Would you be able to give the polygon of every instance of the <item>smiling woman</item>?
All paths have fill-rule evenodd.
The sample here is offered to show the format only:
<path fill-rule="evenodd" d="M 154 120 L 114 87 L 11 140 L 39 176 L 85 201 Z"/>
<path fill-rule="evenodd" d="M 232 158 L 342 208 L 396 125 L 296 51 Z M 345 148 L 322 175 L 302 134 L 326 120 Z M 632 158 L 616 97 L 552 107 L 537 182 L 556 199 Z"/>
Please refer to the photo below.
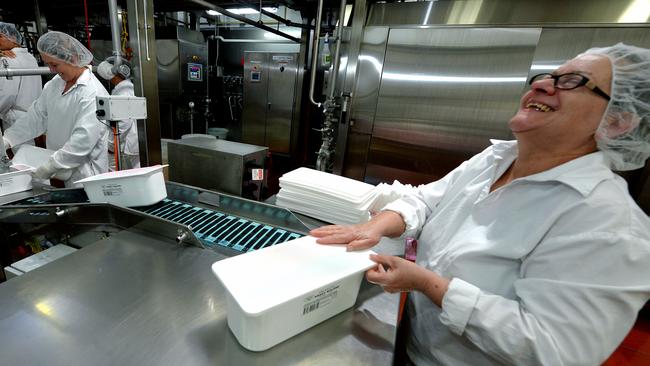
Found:
<path fill-rule="evenodd" d="M 40 96 L 14 125 L 5 132 L 6 143 L 12 147 L 42 134 L 46 134 L 46 147 L 56 152 L 34 172 L 36 178 L 48 180 L 58 175 L 67 177 L 64 183 L 67 187 L 72 187 L 75 181 L 108 171 L 106 136 L 109 128 L 96 118 L 96 96 L 109 94 L 87 66 L 92 61 L 93 55 L 79 41 L 64 33 L 52 31 L 45 34 L 38 39 L 37 47 L 43 60 L 57 75 L 45 85 Z"/>
<path fill-rule="evenodd" d="M 329 226 L 311 231 L 321 244 L 347 243 L 349 251 L 373 247 L 382 236 L 416 237 L 419 242 L 416 263 L 390 256 L 372 256 L 378 267 L 367 272 L 367 280 L 380 285 L 387 291 L 410 290 L 404 318 L 410 331 L 405 341 L 408 358 L 414 364 L 481 365 L 503 364 L 594 365 L 602 363 L 630 331 L 638 312 L 650 298 L 650 220 L 629 196 L 625 181 L 611 170 L 639 168 L 650 154 L 650 50 L 620 44 L 612 47 L 590 50 L 565 63 L 551 73 L 531 78 L 531 89 L 522 96 L 518 110 L 508 123 L 517 140 L 497 143 L 467 161 L 440 180 L 420 187 L 387 206 L 367 223 L 350 226 Z"/>

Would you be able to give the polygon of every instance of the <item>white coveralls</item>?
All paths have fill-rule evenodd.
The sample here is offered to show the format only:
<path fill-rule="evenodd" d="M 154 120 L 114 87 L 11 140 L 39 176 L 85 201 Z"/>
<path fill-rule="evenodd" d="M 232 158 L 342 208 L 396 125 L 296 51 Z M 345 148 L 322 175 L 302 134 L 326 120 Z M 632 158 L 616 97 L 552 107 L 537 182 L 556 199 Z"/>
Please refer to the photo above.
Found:
<path fill-rule="evenodd" d="M 634 317 L 650 297 L 650 220 L 629 195 L 625 181 L 611 171 L 606 156 L 600 152 L 592 153 L 543 172 L 514 180 L 491 193 L 489 189 L 517 157 L 517 143 L 512 141 L 496 144 L 464 163 L 441 180 L 419 187 L 419 191 L 384 207 L 401 214 L 407 225 L 405 236 L 419 236 L 417 264 L 452 280 L 440 308 L 420 292 L 410 292 L 408 309 L 411 330 L 407 344 L 408 356 L 417 364 L 478 365 L 508 364 L 521 365 L 594 365 L 602 363 L 623 339 L 634 324 Z"/>
<path fill-rule="evenodd" d="M 2 119 L 2 126 L 5 131 L 14 124 L 16 120 L 24 114 L 35 100 L 39 97 L 43 88 L 40 74 L 33 76 L 15 76 L 10 79 L 4 78 L 0 79 L 0 119 Z M 0 57 L 0 68 L 19 69 L 31 69 L 39 67 L 37 62 L 33 55 L 28 52 L 26 48 L 12 48 L 16 58 L 4 57 Z M 29 140 L 24 144 L 34 145 L 34 140 Z M 20 145 L 11 147 L 16 152 Z"/>
<path fill-rule="evenodd" d="M 108 171 L 107 150 L 106 136 L 109 132 L 107 125 L 99 121 L 96 116 L 96 95 L 109 95 L 99 80 L 87 68 L 72 87 L 64 93 L 65 82 L 58 74 L 46 84 L 41 95 L 21 118 L 5 133 L 5 137 L 12 146 L 46 133 L 46 148 L 56 151 L 52 157 L 56 168 L 60 170 L 68 169 L 72 171 L 70 178 L 65 181 L 65 187 L 73 187 L 75 181 Z"/>
<path fill-rule="evenodd" d="M 121 168 L 122 170 L 136 168 L 140 167 L 138 138 L 137 123 L 135 119 L 126 119 L 119 121 L 118 125 L 120 134 L 119 137 L 120 149 L 122 152 L 122 163 L 124 164 Z M 134 85 L 130 80 L 126 79 L 115 86 L 110 95 L 134 96 Z M 114 147 L 113 133 L 112 132 L 107 136 L 108 148 L 110 153 L 113 153 Z M 109 170 L 115 170 L 115 161 L 113 156 L 109 154 Z"/>

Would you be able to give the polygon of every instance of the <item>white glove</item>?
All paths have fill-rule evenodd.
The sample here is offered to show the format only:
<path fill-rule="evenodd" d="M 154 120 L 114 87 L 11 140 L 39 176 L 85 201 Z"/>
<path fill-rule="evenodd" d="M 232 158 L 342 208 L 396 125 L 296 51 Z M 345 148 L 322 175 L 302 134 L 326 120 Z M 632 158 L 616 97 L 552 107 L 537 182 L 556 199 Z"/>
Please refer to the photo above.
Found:
<path fill-rule="evenodd" d="M 47 162 L 41 165 L 33 172 L 33 176 L 36 178 L 46 180 L 52 178 L 55 174 L 57 170 L 51 158 Z"/>
<path fill-rule="evenodd" d="M 11 144 L 7 138 L 3 136 L 3 138 L 4 148 L 8 150 L 10 147 L 11 149 Z"/>

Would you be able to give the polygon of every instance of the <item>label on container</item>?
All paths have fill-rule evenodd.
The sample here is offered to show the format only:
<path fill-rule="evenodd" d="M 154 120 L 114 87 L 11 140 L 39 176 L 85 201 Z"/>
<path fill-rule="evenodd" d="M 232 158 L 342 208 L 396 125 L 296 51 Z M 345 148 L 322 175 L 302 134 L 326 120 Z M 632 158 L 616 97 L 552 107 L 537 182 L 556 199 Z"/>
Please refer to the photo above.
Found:
<path fill-rule="evenodd" d="M 104 184 L 106 185 L 102 185 L 102 191 L 104 196 L 118 196 L 122 195 L 122 186 L 119 184 Z"/>
<path fill-rule="evenodd" d="M 264 178 L 264 169 L 252 169 L 252 180 L 255 181 L 262 181 Z"/>
<path fill-rule="evenodd" d="M 306 315 L 312 312 L 322 308 L 330 304 L 337 297 L 340 284 L 335 284 L 330 287 L 319 290 L 305 298 L 303 306 L 303 311 L 302 315 Z"/>

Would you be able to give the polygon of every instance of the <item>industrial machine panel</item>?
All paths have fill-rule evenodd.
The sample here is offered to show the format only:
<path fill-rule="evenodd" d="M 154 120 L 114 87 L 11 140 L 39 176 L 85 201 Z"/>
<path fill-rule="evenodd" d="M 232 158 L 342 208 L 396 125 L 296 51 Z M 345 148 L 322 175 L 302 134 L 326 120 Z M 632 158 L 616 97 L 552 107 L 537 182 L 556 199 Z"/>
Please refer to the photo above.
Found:
<path fill-rule="evenodd" d="M 260 199 L 261 190 L 265 183 L 265 175 L 261 181 L 252 180 L 252 169 L 265 169 L 265 162 L 268 149 L 264 147 L 217 139 L 208 140 L 200 139 L 185 139 L 168 142 L 169 180 L 189 185 L 228 193 L 254 199 Z"/>
<path fill-rule="evenodd" d="M 268 79 L 267 64 L 267 54 L 259 52 L 245 52 L 244 77 L 244 104 L 242 120 L 242 138 L 243 142 L 264 146 L 266 145 L 266 126 L 267 104 Z"/>
<path fill-rule="evenodd" d="M 296 94 L 296 83 L 298 78 L 297 62 L 298 54 L 294 53 L 259 52 L 245 52 L 244 77 L 244 108 L 242 122 L 242 140 L 247 143 L 268 146 L 271 152 L 288 154 L 290 151 L 293 116 Z"/>
<path fill-rule="evenodd" d="M 269 76 L 268 91 L 268 102 L 266 140 L 267 145 L 272 152 L 290 153 L 291 127 L 295 96 L 295 85 L 297 78 L 297 54 L 268 54 L 268 69 Z"/>

